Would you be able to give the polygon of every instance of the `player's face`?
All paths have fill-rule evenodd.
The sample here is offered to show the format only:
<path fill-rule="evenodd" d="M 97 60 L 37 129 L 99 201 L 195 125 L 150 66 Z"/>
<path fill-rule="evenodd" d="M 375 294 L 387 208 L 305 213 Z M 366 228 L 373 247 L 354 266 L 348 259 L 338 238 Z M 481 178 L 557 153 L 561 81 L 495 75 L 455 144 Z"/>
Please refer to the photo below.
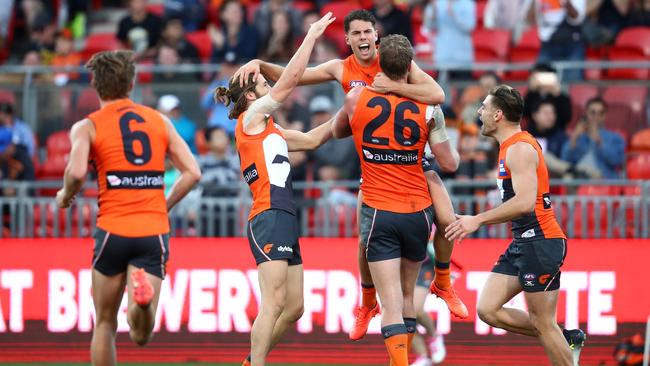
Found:
<path fill-rule="evenodd" d="M 258 75 L 256 89 L 255 87 L 255 92 L 258 98 L 259 98 L 269 93 L 271 87 L 267 81 L 262 75 Z"/>
<path fill-rule="evenodd" d="M 377 40 L 377 33 L 371 22 L 359 20 L 353 20 L 350 24 L 349 30 L 345 36 L 346 42 L 351 48 L 357 59 L 364 61 L 369 61 L 375 58 L 377 53 L 375 44 Z"/>
<path fill-rule="evenodd" d="M 478 111 L 479 120 L 481 121 L 481 134 L 485 136 L 492 136 L 496 130 L 496 123 L 494 119 L 495 111 L 491 103 L 492 96 L 488 95 L 484 100 L 481 105 Z"/>

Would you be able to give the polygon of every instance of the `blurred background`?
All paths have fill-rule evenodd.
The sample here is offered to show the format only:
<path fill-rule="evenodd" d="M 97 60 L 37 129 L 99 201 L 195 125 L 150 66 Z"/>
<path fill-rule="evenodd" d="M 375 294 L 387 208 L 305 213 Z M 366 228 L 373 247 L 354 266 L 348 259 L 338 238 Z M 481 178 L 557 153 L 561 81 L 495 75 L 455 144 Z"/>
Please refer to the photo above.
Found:
<path fill-rule="evenodd" d="M 71 273 L 75 289 L 85 281 L 80 271 L 87 263 L 96 216 L 96 184 L 92 175 L 73 209 L 59 211 L 52 202 L 68 159 L 70 126 L 100 106 L 83 65 L 98 50 L 134 49 L 139 64 L 132 99 L 167 114 L 199 160 L 203 173 L 201 184 L 169 214 L 179 258 L 169 276 L 191 287 L 193 277 L 182 271 L 197 268 L 216 268 L 214 275 L 236 267 L 242 274 L 255 268 L 243 238 L 251 198 L 242 180 L 234 144 L 234 121 L 227 118 L 227 108 L 214 102 L 212 90 L 226 83 L 238 67 L 255 57 L 281 64 L 289 61 L 309 26 L 325 12 L 332 11 L 337 18 L 316 45 L 310 63 L 317 64 L 351 54 L 344 38 L 343 19 L 349 11 L 362 7 L 374 12 L 380 36 L 396 33 L 409 37 L 416 51 L 416 62 L 442 85 L 446 93 L 445 112 L 448 132 L 462 159 L 456 174 L 442 175 L 458 212 L 472 214 L 501 203 L 494 181 L 498 148 L 493 140 L 481 137 L 476 111 L 490 88 L 504 82 L 518 89 L 525 98 L 524 128 L 540 140 L 552 179 L 553 203 L 558 219 L 577 249 L 569 251 L 566 293 L 561 299 L 560 319 L 585 326 L 594 314 L 613 316 L 615 323 L 588 331 L 597 346 L 584 364 L 616 364 L 613 349 L 626 337 L 643 333 L 650 310 L 650 285 L 638 259 L 650 257 L 650 5 L 650 0 L 371 0 L 349 1 L 233 0 L 0 0 L 0 355 L 3 360 L 84 360 L 90 330 L 74 323 L 71 338 L 56 338 L 48 323 L 52 306 L 52 260 L 62 253 L 73 258 L 59 264 Z M 330 141 L 315 152 L 289 154 L 302 237 L 315 238 L 306 242 L 317 258 L 315 271 L 348 273 L 355 282 L 356 198 L 360 168 L 352 140 Z M 448 330 L 451 364 L 520 364 L 534 342 L 516 337 L 481 333 L 475 323 L 450 322 L 461 331 Z M 334 116 L 345 97 L 339 85 L 332 83 L 298 88 L 273 118 L 284 127 L 307 131 Z M 507 224 L 482 228 L 454 254 L 467 265 L 460 272 L 466 296 L 474 298 L 479 278 L 471 274 L 488 270 L 510 235 Z M 245 352 L 247 327 L 229 329 L 224 338 L 198 336 L 188 327 L 192 306 L 180 304 L 181 337 L 166 329 L 168 343 L 201 342 L 217 347 L 202 360 L 237 362 Z M 351 318 L 341 317 L 339 328 L 327 330 L 327 308 L 341 305 L 324 278 L 322 307 L 310 321 L 318 331 L 304 341 L 316 350 L 310 362 L 348 362 L 351 358 L 326 361 L 316 345 L 340 345 Z M 55 340 L 79 344 L 79 351 L 68 358 L 61 356 L 59 345 L 44 346 Z M 333 242 L 350 244 L 338 246 L 340 260 L 333 259 L 320 245 Z M 43 351 L 40 359 L 19 347 L 31 347 L 38 332 Z M 21 298 L 25 313 L 14 314 L 16 295 L 30 288 L 36 293 Z M 32 277 L 24 277 L 23 287 L 9 284 L 20 269 L 28 267 Z M 245 316 L 254 318 L 256 306 L 252 292 L 256 281 L 250 281 L 248 309 Z M 214 301 L 205 307 L 219 313 L 221 293 L 214 279 Z M 379 342 L 374 342 L 378 355 L 359 356 L 358 362 L 383 359 Z M 612 296 L 608 304 L 591 295 L 596 287 Z M 134 359 L 161 361 L 159 349 Z M 227 353 L 222 342 L 238 342 L 241 352 Z M 445 310 L 432 298 L 428 309 L 441 317 Z M 168 185 L 178 174 L 170 164 L 164 174 Z M 215 255 L 207 263 L 194 253 L 199 249 Z M 296 351 L 286 348 L 275 361 L 294 357 Z M 80 313 L 83 294 L 71 289 Z M 223 251 L 239 253 L 235 262 L 223 257 Z M 19 316 L 28 321 L 23 328 L 9 320 Z M 528 359 L 525 364 L 544 364 L 544 357 Z M 228 329 L 215 327 L 197 333 Z M 346 292 L 354 299 L 353 285 Z"/>

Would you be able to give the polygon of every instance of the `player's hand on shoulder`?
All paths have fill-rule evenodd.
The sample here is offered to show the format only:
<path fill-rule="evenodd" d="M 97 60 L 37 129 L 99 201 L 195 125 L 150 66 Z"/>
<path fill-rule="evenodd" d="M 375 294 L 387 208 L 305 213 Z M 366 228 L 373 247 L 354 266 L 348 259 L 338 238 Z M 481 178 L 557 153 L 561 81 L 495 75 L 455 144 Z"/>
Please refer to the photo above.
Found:
<path fill-rule="evenodd" d="M 239 68 L 233 75 L 233 80 L 236 80 L 239 76 L 240 87 L 244 87 L 245 82 L 248 80 L 250 74 L 254 74 L 252 82 L 256 82 L 257 78 L 261 71 L 260 59 L 253 59 Z"/>
<path fill-rule="evenodd" d="M 308 32 L 308 36 L 312 36 L 312 37 L 316 38 L 320 37 L 328 26 L 337 19 L 333 16 L 331 12 L 329 12 L 316 22 L 311 24 Z"/>
<path fill-rule="evenodd" d="M 71 206 L 71 205 L 74 201 L 76 197 L 74 196 L 73 196 L 69 198 L 66 197 L 65 189 L 61 189 L 57 192 L 56 197 L 56 203 L 59 208 L 67 208 Z"/>
<path fill-rule="evenodd" d="M 375 77 L 373 83 L 369 88 L 370 90 L 375 92 L 384 94 L 389 93 L 393 91 L 395 82 L 388 77 L 382 72 L 378 72 Z"/>
<path fill-rule="evenodd" d="M 445 232 L 445 238 L 450 241 L 456 241 L 460 242 L 468 235 L 476 231 L 481 226 L 476 216 L 464 215 L 456 215 L 457 220 L 446 227 Z"/>

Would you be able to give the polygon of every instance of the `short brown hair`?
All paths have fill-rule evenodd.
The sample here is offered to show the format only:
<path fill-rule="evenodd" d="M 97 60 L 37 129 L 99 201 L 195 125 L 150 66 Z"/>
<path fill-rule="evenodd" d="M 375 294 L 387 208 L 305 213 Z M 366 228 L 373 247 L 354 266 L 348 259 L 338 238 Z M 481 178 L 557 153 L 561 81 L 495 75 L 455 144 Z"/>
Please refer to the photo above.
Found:
<path fill-rule="evenodd" d="M 403 77 L 408 73 L 413 57 L 413 49 L 409 40 L 404 35 L 389 35 L 382 38 L 379 46 L 380 66 L 383 72 L 392 80 L 397 80 Z"/>
<path fill-rule="evenodd" d="M 216 101 L 222 103 L 227 107 L 232 103 L 234 104 L 230 111 L 228 117 L 231 119 L 237 119 L 241 113 L 243 113 L 248 108 L 247 99 L 244 95 L 249 92 L 254 92 L 257 84 L 253 80 L 254 74 L 250 73 L 248 79 L 243 88 L 240 85 L 240 75 L 235 78 L 231 78 L 228 88 L 224 87 L 220 87 L 216 88 L 214 97 Z"/>
<path fill-rule="evenodd" d="M 364 9 L 357 9 L 359 10 L 354 10 L 349 13 L 344 19 L 344 29 L 345 33 L 348 33 L 350 29 L 350 25 L 352 21 L 358 20 L 366 22 L 370 22 L 374 28 L 376 24 L 376 19 L 374 15 L 369 11 Z"/>
<path fill-rule="evenodd" d="M 508 121 L 516 123 L 520 122 L 523 115 L 524 100 L 518 90 L 503 84 L 493 88 L 488 94 L 492 96 L 491 103 L 496 109 L 500 109 L 503 113 Z"/>
<path fill-rule="evenodd" d="M 114 100 L 128 97 L 135 74 L 135 63 L 132 51 L 121 50 L 115 51 L 104 51 L 94 54 L 84 67 L 92 71 L 92 75 L 93 85 L 102 100 Z"/>

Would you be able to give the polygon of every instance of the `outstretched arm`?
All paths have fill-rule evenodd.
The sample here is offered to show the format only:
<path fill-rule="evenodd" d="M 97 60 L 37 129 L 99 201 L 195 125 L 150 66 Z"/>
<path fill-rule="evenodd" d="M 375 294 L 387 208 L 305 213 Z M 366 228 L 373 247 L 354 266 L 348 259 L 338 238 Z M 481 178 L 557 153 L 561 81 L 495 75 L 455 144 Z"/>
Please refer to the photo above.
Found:
<path fill-rule="evenodd" d="M 85 180 L 88 168 L 88 161 L 93 131 L 94 127 L 89 119 L 84 119 L 74 124 L 70 132 L 71 148 L 69 156 L 69 161 L 64 172 L 63 187 L 57 192 L 56 199 L 58 207 L 62 208 L 66 208 L 70 206 L 81 189 Z"/>
<path fill-rule="evenodd" d="M 382 73 L 378 73 L 375 77 L 372 87 L 373 90 L 382 93 L 393 93 L 403 97 L 415 100 L 430 105 L 443 104 L 445 100 L 445 95 L 441 86 L 428 74 L 419 68 L 413 60 L 411 63 L 411 69 L 408 76 L 408 83 L 401 83 L 392 80 Z"/>
<path fill-rule="evenodd" d="M 306 133 L 296 130 L 279 128 L 283 134 L 290 152 L 295 151 L 299 151 L 314 150 L 329 140 L 332 136 L 331 126 L 333 118 L 328 121 Z"/>
<path fill-rule="evenodd" d="M 536 201 L 537 189 L 537 177 L 536 172 L 539 162 L 537 153 L 531 145 L 520 141 L 509 148 L 506 157 L 506 163 L 510 170 L 512 179 L 513 188 L 515 196 L 496 208 L 487 211 L 474 216 L 457 216 L 458 220 L 448 226 L 445 232 L 445 237 L 449 240 L 461 240 L 471 233 L 477 230 L 481 225 L 500 223 L 506 222 L 526 214 L 534 211 Z"/>

